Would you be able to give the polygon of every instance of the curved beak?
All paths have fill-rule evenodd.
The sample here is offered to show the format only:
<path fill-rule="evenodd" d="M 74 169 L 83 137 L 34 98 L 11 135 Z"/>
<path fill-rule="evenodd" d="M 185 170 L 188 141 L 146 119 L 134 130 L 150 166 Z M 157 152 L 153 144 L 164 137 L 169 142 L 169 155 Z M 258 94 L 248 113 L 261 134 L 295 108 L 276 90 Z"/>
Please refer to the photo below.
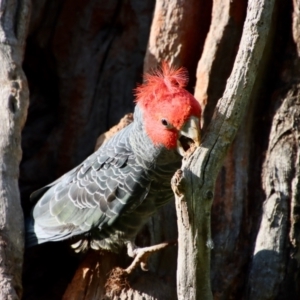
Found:
<path fill-rule="evenodd" d="M 191 116 L 179 131 L 179 133 L 177 143 L 177 149 L 178 153 L 182 156 L 186 155 L 187 151 L 192 147 L 196 147 L 200 145 L 201 140 L 200 135 L 200 119 L 194 116 Z"/>

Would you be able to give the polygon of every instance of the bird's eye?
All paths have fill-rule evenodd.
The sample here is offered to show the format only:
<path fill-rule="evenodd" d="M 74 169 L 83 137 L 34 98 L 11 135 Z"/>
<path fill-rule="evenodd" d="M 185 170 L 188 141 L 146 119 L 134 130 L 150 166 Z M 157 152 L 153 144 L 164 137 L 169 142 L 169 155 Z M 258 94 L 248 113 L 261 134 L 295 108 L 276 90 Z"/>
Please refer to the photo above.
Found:
<path fill-rule="evenodd" d="M 169 125 L 169 124 L 167 120 L 163 118 L 162 120 L 161 118 L 161 122 L 164 126 L 168 127 Z"/>
<path fill-rule="evenodd" d="M 168 122 L 168 120 L 164 118 L 162 120 L 161 118 L 161 122 L 167 129 L 171 129 L 174 128 L 172 124 Z"/>

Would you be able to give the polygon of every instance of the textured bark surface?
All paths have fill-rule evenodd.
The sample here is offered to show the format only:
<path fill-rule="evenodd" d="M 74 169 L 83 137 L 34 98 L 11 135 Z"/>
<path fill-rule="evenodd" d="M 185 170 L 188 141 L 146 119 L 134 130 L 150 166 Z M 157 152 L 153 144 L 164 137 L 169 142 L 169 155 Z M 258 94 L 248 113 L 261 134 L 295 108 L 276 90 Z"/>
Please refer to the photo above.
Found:
<path fill-rule="evenodd" d="M 294 269 L 299 262 L 298 244 L 299 246 L 299 206 L 300 152 L 299 146 L 300 136 L 300 93 L 299 84 L 292 87 L 286 94 L 280 97 L 281 103 L 273 118 L 268 149 L 263 167 L 262 182 L 266 197 L 263 206 L 263 212 L 259 230 L 255 244 L 254 255 L 251 267 L 249 286 L 249 299 L 270 299 L 279 294 L 280 287 L 285 284 L 291 279 L 286 278 L 286 269 L 293 266 Z M 289 292 L 284 291 L 286 299 L 293 299 L 293 293 L 298 288 L 295 281 L 290 287 L 294 289 Z M 285 247 L 290 243 L 290 247 Z"/>
<path fill-rule="evenodd" d="M 182 179 L 184 191 L 177 198 L 178 229 L 179 233 L 178 242 L 177 291 L 178 299 L 213 299 L 210 281 L 210 251 L 213 246 L 213 242 L 211 238 L 211 208 L 216 178 L 226 153 L 238 130 L 251 98 L 255 92 L 256 78 L 261 71 L 260 65 L 264 65 L 263 61 L 267 43 L 270 37 L 274 7 L 274 1 L 265 1 L 259 0 L 248 3 L 247 14 L 239 49 L 232 72 L 229 78 L 222 98 L 218 101 L 212 121 L 204 138 L 201 145 L 187 160 L 183 161 L 182 171 L 183 175 Z M 187 265 L 192 267 L 187 269 Z"/>
<path fill-rule="evenodd" d="M 23 217 L 18 186 L 19 166 L 22 154 L 21 147 L 21 131 L 26 119 L 27 110 L 29 99 L 27 82 L 22 69 L 22 64 L 25 47 L 25 42 L 29 17 L 30 1 L 0 1 L 0 87 L 0 161 L 0 274 L 0 298 L 4 300 L 9 299 L 20 299 L 22 294 L 22 284 L 21 279 L 24 245 L 23 233 L 24 235 Z"/>
<path fill-rule="evenodd" d="M 197 67 L 197 80 L 195 90 L 195 97 L 200 103 L 203 110 L 203 130 L 206 129 L 213 114 L 214 109 L 218 100 L 222 95 L 225 89 L 226 81 L 230 74 L 238 48 L 245 18 L 247 4 L 247 0 L 225 0 L 213 0 L 212 17 L 209 31 L 206 38 L 203 51 Z M 223 58 L 226 54 L 226 59 Z"/>
<path fill-rule="evenodd" d="M 191 79 L 189 83 L 190 88 L 194 87 L 196 65 L 201 53 L 210 22 L 211 14 L 212 1 L 198 0 L 187 1 L 181 0 L 170 1 L 166 0 L 157 0 L 155 8 L 147 50 L 145 58 L 144 71 L 148 71 L 158 66 L 160 62 L 167 61 L 176 66 L 185 66 L 189 71 Z"/>
<path fill-rule="evenodd" d="M 103 253 L 92 251 L 90 251 L 85 258 L 76 271 L 71 283 L 68 286 L 62 298 L 64 300 L 72 300 L 105 299 L 106 290 L 105 287 L 106 282 L 111 271 L 118 261 L 116 254 L 109 253 L 105 252 Z"/>
<path fill-rule="evenodd" d="M 265 197 L 263 204 L 262 216 L 255 244 L 253 260 L 251 264 L 248 286 L 248 299 L 298 299 L 300 294 L 299 287 L 300 278 L 299 267 L 299 232 L 300 178 L 300 100 L 299 65 L 300 61 L 299 54 L 300 37 L 299 28 L 300 16 L 299 12 L 300 2 L 294 0 L 293 27 L 292 32 L 294 43 L 290 39 L 286 52 L 290 60 L 284 59 L 284 67 L 281 77 L 283 84 L 274 94 L 274 103 L 271 108 L 272 120 L 267 151 L 262 170 L 262 185 Z"/>

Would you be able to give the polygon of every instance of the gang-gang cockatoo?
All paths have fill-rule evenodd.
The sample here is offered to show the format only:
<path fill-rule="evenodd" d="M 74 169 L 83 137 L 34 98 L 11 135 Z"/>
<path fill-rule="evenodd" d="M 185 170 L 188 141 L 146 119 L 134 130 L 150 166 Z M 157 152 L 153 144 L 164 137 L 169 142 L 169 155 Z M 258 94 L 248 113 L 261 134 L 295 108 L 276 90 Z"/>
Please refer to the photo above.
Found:
<path fill-rule="evenodd" d="M 126 245 L 130 256 L 135 256 L 137 249 L 134 243 L 136 235 L 149 218 L 162 206 L 173 198 L 173 194 L 170 182 L 173 175 L 181 165 L 182 157 L 192 144 L 199 145 L 200 141 L 200 129 L 199 120 L 201 113 L 200 105 L 193 96 L 185 88 L 187 81 L 187 75 L 185 70 L 172 68 L 165 62 L 160 70 L 144 76 L 145 82 L 136 88 L 136 105 L 134 113 L 134 121 L 115 135 L 79 165 L 52 183 L 38 190 L 30 196 L 35 203 L 30 219 L 26 223 L 27 234 L 26 239 L 27 246 L 53 241 L 71 239 L 74 248 L 78 251 L 85 250 L 90 247 L 94 249 L 104 249 L 116 252 L 121 246 Z"/>

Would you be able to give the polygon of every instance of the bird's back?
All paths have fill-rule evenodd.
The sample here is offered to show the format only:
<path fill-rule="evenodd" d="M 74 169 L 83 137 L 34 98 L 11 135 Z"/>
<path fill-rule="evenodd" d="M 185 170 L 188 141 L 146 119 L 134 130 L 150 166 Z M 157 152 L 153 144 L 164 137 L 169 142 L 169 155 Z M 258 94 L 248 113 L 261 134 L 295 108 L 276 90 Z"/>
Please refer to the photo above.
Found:
<path fill-rule="evenodd" d="M 180 165 L 180 159 L 173 160 L 169 163 L 156 164 L 155 160 L 148 163 L 136 155 L 130 142 L 130 136 L 136 124 L 131 124 L 114 136 L 81 164 L 51 184 L 32 194 L 32 200 L 37 203 L 34 208 L 31 218 L 27 222 L 27 246 L 52 241 L 56 241 L 71 238 L 78 250 L 82 250 L 90 246 L 95 249 L 102 248 L 117 251 L 119 246 L 128 240 L 133 239 L 139 230 L 148 219 L 158 208 L 172 198 L 172 192 L 170 186 L 170 181 L 173 174 Z"/>

